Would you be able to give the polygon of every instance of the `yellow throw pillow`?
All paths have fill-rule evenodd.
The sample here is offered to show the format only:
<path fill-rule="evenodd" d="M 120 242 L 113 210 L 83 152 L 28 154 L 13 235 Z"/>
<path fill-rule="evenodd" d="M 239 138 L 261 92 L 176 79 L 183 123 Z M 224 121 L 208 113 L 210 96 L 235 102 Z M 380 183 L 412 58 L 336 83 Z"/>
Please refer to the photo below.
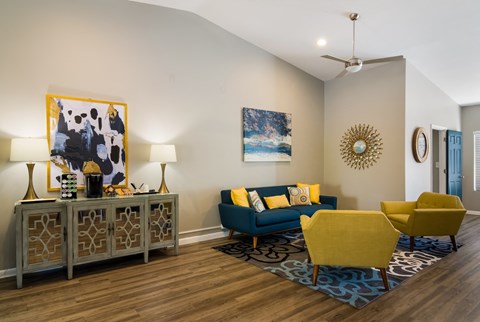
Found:
<path fill-rule="evenodd" d="M 231 189 L 231 198 L 235 206 L 236 205 L 246 207 L 250 207 L 250 205 L 248 199 L 248 194 L 244 186 L 240 188 L 236 189 Z"/>
<path fill-rule="evenodd" d="M 282 208 L 289 207 L 290 205 L 286 196 L 287 195 L 276 195 L 278 196 L 264 197 L 264 199 L 269 209 Z"/>
<path fill-rule="evenodd" d="M 309 187 L 310 201 L 313 203 L 320 204 L 320 184 L 311 184 L 297 183 L 297 187 Z"/>

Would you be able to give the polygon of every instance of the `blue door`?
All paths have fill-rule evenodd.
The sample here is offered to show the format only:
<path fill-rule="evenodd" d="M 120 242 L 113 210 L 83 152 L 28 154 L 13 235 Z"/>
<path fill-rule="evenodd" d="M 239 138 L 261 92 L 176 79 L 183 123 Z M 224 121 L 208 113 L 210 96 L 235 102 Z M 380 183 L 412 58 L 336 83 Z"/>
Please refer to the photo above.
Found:
<path fill-rule="evenodd" d="M 462 132 L 449 130 L 447 132 L 447 172 L 446 176 L 447 184 L 447 194 L 456 195 L 460 198 L 462 198 L 462 177 L 463 179 L 462 170 Z"/>

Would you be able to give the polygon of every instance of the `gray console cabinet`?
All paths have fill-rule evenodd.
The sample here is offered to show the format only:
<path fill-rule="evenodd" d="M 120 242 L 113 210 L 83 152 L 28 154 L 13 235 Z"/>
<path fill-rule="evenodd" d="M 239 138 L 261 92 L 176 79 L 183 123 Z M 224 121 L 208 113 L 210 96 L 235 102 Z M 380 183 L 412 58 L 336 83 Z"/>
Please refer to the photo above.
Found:
<path fill-rule="evenodd" d="M 144 263 L 148 262 L 148 251 L 152 249 L 165 248 L 173 249 L 174 255 L 178 255 L 178 194 L 151 194 L 117 198 L 111 198 L 63 200 L 47 203 L 17 203 L 15 209 L 17 220 L 16 238 L 17 248 L 17 287 L 22 288 L 23 273 L 38 271 L 50 268 L 67 266 L 68 279 L 73 278 L 73 267 L 80 264 L 138 253 L 144 253 Z"/>
<path fill-rule="evenodd" d="M 66 266 L 67 262 L 67 238 L 66 234 L 67 230 L 67 210 L 63 205 L 55 203 L 48 206 L 37 204 L 26 204 L 16 206 L 16 253 L 17 287 L 22 288 L 22 274 L 25 273 Z"/>

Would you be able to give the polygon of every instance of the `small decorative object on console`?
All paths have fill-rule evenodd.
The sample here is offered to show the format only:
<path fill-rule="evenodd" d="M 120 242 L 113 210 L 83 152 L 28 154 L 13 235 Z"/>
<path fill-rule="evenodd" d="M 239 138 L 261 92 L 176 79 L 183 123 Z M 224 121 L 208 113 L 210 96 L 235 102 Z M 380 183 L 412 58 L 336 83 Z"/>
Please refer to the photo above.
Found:
<path fill-rule="evenodd" d="M 85 196 L 88 198 L 98 198 L 102 197 L 103 191 L 103 174 L 101 173 L 85 173 Z"/>
<path fill-rule="evenodd" d="M 112 186 L 114 185 L 108 185 L 104 190 L 105 194 L 109 197 L 116 197 L 117 195 L 117 194 L 114 187 Z"/>
<path fill-rule="evenodd" d="M 61 176 L 61 187 L 60 191 L 61 199 L 76 199 L 77 197 L 77 175 L 74 173 L 63 173 Z"/>

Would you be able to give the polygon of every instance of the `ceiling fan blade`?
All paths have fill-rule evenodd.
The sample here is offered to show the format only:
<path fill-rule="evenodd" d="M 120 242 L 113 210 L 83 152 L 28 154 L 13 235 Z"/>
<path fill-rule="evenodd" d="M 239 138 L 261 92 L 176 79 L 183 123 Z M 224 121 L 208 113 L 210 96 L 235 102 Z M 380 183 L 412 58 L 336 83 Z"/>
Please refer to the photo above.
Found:
<path fill-rule="evenodd" d="M 398 61 L 403 59 L 404 58 L 403 55 L 399 55 L 401 56 L 384 57 L 384 58 L 375 59 L 364 61 L 363 62 L 364 65 L 367 64 L 381 63 L 385 62 Z"/>
<path fill-rule="evenodd" d="M 328 55 L 325 55 L 321 56 L 321 57 L 337 61 L 344 63 L 348 63 L 349 62 L 343 59 Z"/>
<path fill-rule="evenodd" d="M 342 69 L 344 70 L 335 77 L 336 78 L 340 78 L 347 74 L 348 73 L 346 69 Z"/>

